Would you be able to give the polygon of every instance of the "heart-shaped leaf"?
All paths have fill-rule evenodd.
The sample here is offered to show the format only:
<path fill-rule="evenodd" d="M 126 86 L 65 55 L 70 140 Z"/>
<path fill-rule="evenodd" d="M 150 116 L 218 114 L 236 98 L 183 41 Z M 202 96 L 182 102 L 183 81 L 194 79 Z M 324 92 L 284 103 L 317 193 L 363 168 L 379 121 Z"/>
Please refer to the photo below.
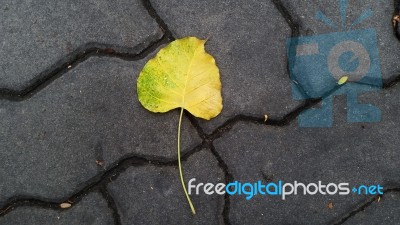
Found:
<path fill-rule="evenodd" d="M 144 107 L 150 111 L 155 112 L 166 112 L 176 108 L 181 108 L 178 129 L 178 164 L 181 183 L 193 214 L 195 214 L 195 209 L 187 192 L 183 177 L 180 155 L 180 135 L 183 110 L 185 109 L 195 116 L 208 120 L 218 115 L 222 109 L 221 85 L 219 71 L 214 59 L 210 54 L 206 53 L 204 48 L 205 40 L 201 40 L 195 37 L 187 37 L 172 42 L 158 52 L 155 57 L 149 60 L 144 67 L 139 76 L 137 83 L 137 90 L 139 100 Z"/>
<path fill-rule="evenodd" d="M 205 40 L 200 40 L 194 37 L 187 37 L 172 42 L 164 48 L 160 50 L 154 58 L 148 61 L 139 76 L 137 87 L 139 100 L 144 107 L 153 112 L 165 112 L 180 107 L 185 109 L 195 116 L 208 120 L 216 116 L 221 112 L 222 108 L 221 85 L 218 66 L 217 68 L 214 58 L 210 54 L 206 53 L 204 48 Z"/>

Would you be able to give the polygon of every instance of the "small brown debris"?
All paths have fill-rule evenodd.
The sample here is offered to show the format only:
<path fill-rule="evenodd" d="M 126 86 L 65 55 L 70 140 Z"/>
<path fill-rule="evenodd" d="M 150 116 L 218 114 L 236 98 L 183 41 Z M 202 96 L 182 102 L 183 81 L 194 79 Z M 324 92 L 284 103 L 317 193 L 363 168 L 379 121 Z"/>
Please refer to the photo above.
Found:
<path fill-rule="evenodd" d="M 104 160 L 96 160 L 96 164 L 99 166 L 103 166 L 104 164 Z"/>
<path fill-rule="evenodd" d="M 400 21 L 400 15 L 395 15 L 395 17 L 394 15 L 392 19 L 393 27 L 394 27 L 398 26 L 397 25 Z"/>
<path fill-rule="evenodd" d="M 114 53 L 116 51 L 114 49 L 110 48 L 106 48 L 104 51 L 105 53 L 110 54 Z"/>
<path fill-rule="evenodd" d="M 334 206 L 332 202 L 329 202 L 327 206 L 329 210 L 330 209 L 333 209 Z"/>
<path fill-rule="evenodd" d="M 379 195 L 377 200 L 378 204 L 381 200 L 381 197 Z"/>
<path fill-rule="evenodd" d="M 70 203 L 61 203 L 60 206 L 60 208 L 64 209 L 69 208 L 72 206 Z"/>
<path fill-rule="evenodd" d="M 12 206 L 8 206 L 7 208 L 1 211 L 0 210 L 0 214 L 6 213 L 8 210 L 12 208 Z"/>

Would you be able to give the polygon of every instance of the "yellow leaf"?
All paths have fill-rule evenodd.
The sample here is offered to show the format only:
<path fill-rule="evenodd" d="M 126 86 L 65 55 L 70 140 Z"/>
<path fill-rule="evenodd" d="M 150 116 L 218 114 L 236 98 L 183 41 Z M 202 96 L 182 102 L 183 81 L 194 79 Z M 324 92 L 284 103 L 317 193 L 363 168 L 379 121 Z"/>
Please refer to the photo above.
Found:
<path fill-rule="evenodd" d="M 147 62 L 140 74 L 137 83 L 137 90 L 139 100 L 144 107 L 150 111 L 155 112 L 166 112 L 176 108 L 181 108 L 178 126 L 177 142 L 178 164 L 181 183 L 186 197 L 193 214 L 195 214 L 195 209 L 188 194 L 184 181 L 181 162 L 180 151 L 180 135 L 183 110 L 185 109 L 195 116 L 208 120 L 217 116 L 222 111 L 222 106 L 221 85 L 219 71 L 214 59 L 210 54 L 206 53 L 204 48 L 205 40 L 201 40 L 195 37 L 187 37 L 172 42 L 158 52 L 155 57 Z"/>
<path fill-rule="evenodd" d="M 347 82 L 349 77 L 347 76 L 343 76 L 339 79 L 338 84 L 338 85 L 342 85 L 346 83 Z"/>
<path fill-rule="evenodd" d="M 221 85 L 218 66 L 217 68 L 214 58 L 209 54 L 205 52 L 204 44 L 207 41 L 198 39 L 195 37 L 187 37 L 172 42 L 164 48 L 159 51 L 155 57 L 147 62 L 139 76 L 137 84 L 137 88 L 139 100 L 144 107 L 150 111 L 155 112 L 166 112 L 180 107 L 185 109 L 195 116 L 208 120 L 216 116 L 221 112 L 222 108 Z"/>

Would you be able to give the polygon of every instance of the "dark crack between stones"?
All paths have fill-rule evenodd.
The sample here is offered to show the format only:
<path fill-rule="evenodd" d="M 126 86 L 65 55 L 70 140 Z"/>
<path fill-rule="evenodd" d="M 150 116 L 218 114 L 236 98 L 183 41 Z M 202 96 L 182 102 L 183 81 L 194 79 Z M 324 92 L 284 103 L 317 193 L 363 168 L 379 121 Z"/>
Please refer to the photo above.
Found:
<path fill-rule="evenodd" d="M 234 181 L 234 178 L 230 171 L 228 166 L 224 161 L 215 148 L 211 143 L 209 148 L 214 156 L 218 162 L 218 166 L 223 170 L 225 177 L 225 184 L 227 184 Z M 224 204 L 222 212 L 223 224 L 228 225 L 232 224 L 231 223 L 229 218 L 230 208 L 230 195 L 227 193 L 225 193 L 224 198 Z"/>
<path fill-rule="evenodd" d="M 97 56 L 116 57 L 125 60 L 133 61 L 142 59 L 162 45 L 174 40 L 171 32 L 166 24 L 156 12 L 149 0 L 141 0 L 141 2 L 150 16 L 155 19 L 160 28 L 163 32 L 163 36 L 159 39 L 151 41 L 147 41 L 130 49 L 112 45 L 97 43 L 88 43 L 78 48 L 55 64 L 48 69 L 44 71 L 32 80 L 28 82 L 22 90 L 16 90 L 4 88 L 0 88 L 0 100 L 3 99 L 14 101 L 22 101 L 28 99 L 64 74 L 70 69 L 92 56 Z M 82 197 L 96 189 L 100 192 L 112 210 L 115 224 L 121 224 L 120 216 L 114 200 L 107 190 L 105 182 L 109 179 L 110 183 L 116 175 L 109 175 L 118 170 L 126 164 L 137 162 L 143 163 L 147 160 L 149 164 L 166 166 L 174 162 L 169 162 L 164 159 L 159 159 L 152 157 L 131 156 L 117 162 L 114 167 L 99 175 L 100 179 L 95 177 L 91 179 L 93 182 L 88 181 L 89 184 L 71 196 L 65 199 L 69 202 L 79 202 Z M 0 211 L 0 218 L 19 206 L 33 206 L 57 210 L 60 210 L 60 204 L 66 201 L 51 201 L 43 200 L 28 196 L 15 196 L 10 198 L 3 208 Z M 183 154 L 182 158 L 184 159 L 199 150 L 195 147 L 193 150 Z M 142 49 L 136 54 L 124 53 L 134 50 L 136 51 Z M 113 48 L 124 49 L 124 51 L 117 51 Z M 154 37 L 149 38 L 154 40 Z M 197 130 L 199 131 L 198 125 Z"/>
<path fill-rule="evenodd" d="M 300 26 L 293 18 L 293 17 L 289 11 L 284 5 L 281 0 L 271 0 L 274 5 L 280 13 L 283 18 L 284 18 L 286 22 L 289 26 L 291 30 L 291 37 L 296 37 L 300 36 Z"/>
<path fill-rule="evenodd" d="M 394 20 L 394 16 L 399 16 L 400 14 L 400 0 L 394 0 L 393 2 L 394 6 L 393 21 L 393 32 L 397 39 L 400 41 L 400 33 L 398 31 L 398 24 L 399 22 Z"/>
<path fill-rule="evenodd" d="M 299 37 L 300 35 L 300 24 L 295 21 L 292 15 L 289 11 L 285 6 L 281 0 L 271 0 L 275 7 L 279 12 L 281 16 L 285 19 L 285 21 L 288 25 L 291 31 L 291 37 L 292 39 L 290 40 L 289 49 L 293 49 L 298 43 L 298 39 L 295 39 L 295 37 Z M 289 63 L 287 63 L 287 67 L 286 68 L 289 78 L 298 88 L 298 89 L 301 93 L 306 99 L 310 98 L 307 93 L 304 89 L 295 78 L 291 76 Z M 288 56 L 285 57 L 288 58 Z"/>
<path fill-rule="evenodd" d="M 101 188 L 100 186 L 100 192 L 102 195 L 104 199 L 106 199 L 108 206 L 112 211 L 113 216 L 114 220 L 114 224 L 116 225 L 120 225 L 122 224 L 121 221 L 120 215 L 119 215 L 117 206 L 116 205 L 114 198 L 112 196 L 108 191 L 106 186 L 102 186 Z"/>
<path fill-rule="evenodd" d="M 141 1 L 149 15 L 154 19 L 155 19 L 158 25 L 163 32 L 162 38 L 157 39 L 151 37 L 143 43 L 140 44 L 132 48 L 92 42 L 85 44 L 79 47 L 49 68 L 42 72 L 37 76 L 26 84 L 25 87 L 20 90 L 16 90 L 7 88 L 0 88 L 0 100 L 5 99 L 13 101 L 22 101 L 28 99 L 74 67 L 93 56 L 104 57 L 114 57 L 129 61 L 136 61 L 144 58 L 162 45 L 174 40 L 170 30 L 164 22 L 156 13 L 150 2 L 147 0 L 141 0 Z M 138 51 L 138 53 L 129 53 L 127 52 Z"/>
<path fill-rule="evenodd" d="M 171 41 L 175 40 L 175 39 L 172 34 L 172 33 L 165 22 L 164 21 L 158 14 L 152 5 L 150 1 L 151 0 L 141 0 L 142 3 L 151 17 L 155 19 L 158 24 L 168 39 Z"/>
<path fill-rule="evenodd" d="M 0 99 L 7 99 L 13 101 L 20 101 L 25 100 L 41 90 L 53 81 L 68 71 L 68 66 L 75 66 L 81 62 L 92 56 L 96 56 L 117 57 L 126 60 L 138 60 L 142 59 L 162 45 L 174 40 L 172 33 L 153 7 L 149 0 L 140 0 L 146 9 L 151 17 L 155 19 L 162 30 L 164 34 L 160 39 L 151 42 L 146 47 L 144 42 L 134 48 L 143 48 L 143 50 L 136 54 L 132 54 L 114 51 L 115 46 L 96 43 L 90 43 L 76 50 L 70 57 L 69 61 L 55 65 L 51 71 L 45 71 L 36 78 L 22 90 L 0 89 Z M 125 155 L 124 157 L 113 164 L 110 168 L 88 180 L 87 185 L 62 201 L 49 201 L 27 196 L 17 196 L 10 198 L 2 209 L 0 209 L 0 217 L 2 217 L 16 208 L 23 206 L 31 206 L 57 210 L 69 210 L 67 209 L 61 209 L 59 205 L 64 202 L 72 202 L 72 207 L 88 194 L 95 191 L 99 191 L 107 202 L 109 207 L 113 212 L 115 224 L 121 224 L 120 216 L 114 200 L 107 190 L 107 184 L 118 178 L 118 176 L 131 166 L 141 166 L 152 165 L 160 167 L 172 166 L 177 167 L 177 160 L 172 160 L 155 156 L 129 155 Z M 221 137 L 231 129 L 237 122 L 249 122 L 259 124 L 274 126 L 284 126 L 290 124 L 302 112 L 318 104 L 323 98 L 318 99 L 309 99 L 305 101 L 298 107 L 279 119 L 270 119 L 265 122 L 263 117 L 258 117 L 243 115 L 237 115 L 229 119 L 209 135 L 205 134 L 202 128 L 194 117 L 185 111 L 185 115 L 196 129 L 199 136 L 203 139 L 203 143 L 189 151 L 183 153 L 182 160 L 184 161 L 192 155 L 204 149 L 209 149 L 218 162 L 219 167 L 223 170 L 226 184 L 234 180 L 233 176 L 230 172 L 229 168 L 217 151 L 213 145 L 214 140 Z M 272 0 L 275 6 L 284 18 L 292 31 L 292 37 L 300 36 L 300 27 L 280 0 Z M 336 224 L 341 224 L 353 216 L 367 208 L 379 196 L 375 196 L 369 200 L 364 204 L 339 220 Z M 222 212 L 223 224 L 231 224 L 229 219 L 230 205 L 230 199 L 228 194 L 224 195 L 224 204 Z M 400 82 L 400 74 L 384 81 L 383 89 L 387 89 Z M 400 12 L 399 1 L 395 1 L 396 13 Z M 391 189 L 387 189 L 385 193 L 396 191 L 399 192 L 400 188 L 395 188 Z M 395 35 L 400 40 L 396 25 L 394 28 Z"/>
<path fill-rule="evenodd" d="M 71 69 L 92 56 L 103 57 L 103 56 L 120 58 L 125 60 L 134 61 L 142 59 L 163 44 L 169 42 L 168 36 L 164 34 L 160 39 L 150 42 L 150 44 L 143 43 L 136 46 L 135 49 L 143 49 L 139 53 L 135 54 L 120 52 L 114 50 L 115 46 L 97 43 L 88 43 L 77 49 L 67 57 L 69 60 L 65 62 L 65 58 L 61 60 L 49 69 L 46 70 L 40 74 L 26 85 L 22 90 L 16 90 L 5 88 L 0 88 L 0 100 L 4 99 L 12 101 L 22 101 L 28 99 L 59 78 Z"/>
<path fill-rule="evenodd" d="M 105 199 L 113 211 L 115 217 L 119 217 L 115 206 L 115 202 L 111 196 L 105 192 L 107 184 L 115 180 L 130 167 L 135 166 L 134 167 L 151 165 L 159 167 L 177 167 L 178 163 L 177 160 L 173 160 L 162 157 L 157 157 L 150 155 L 143 155 L 133 154 L 121 159 L 114 163 L 106 170 L 98 174 L 87 181 L 85 186 L 71 195 L 60 200 L 48 200 L 27 196 L 18 196 L 10 198 L 5 205 L 0 210 L 0 218 L 16 208 L 23 206 L 35 206 L 43 208 L 63 210 L 59 207 L 61 203 L 68 202 L 72 204 L 72 207 L 81 201 L 83 197 L 94 191 L 99 191 Z M 206 148 L 207 144 L 203 143 L 184 153 L 181 158 L 183 162 L 185 161 L 191 156 L 197 152 L 201 151 Z"/>
<path fill-rule="evenodd" d="M 400 192 L 400 187 L 396 187 L 392 188 L 388 188 L 384 190 L 382 195 L 376 195 L 369 198 L 364 201 L 360 206 L 356 208 L 352 211 L 348 213 L 343 217 L 335 222 L 329 223 L 335 225 L 339 225 L 343 224 L 348 220 L 357 214 L 364 211 L 367 208 L 372 205 L 373 202 L 378 201 L 378 198 L 382 198 L 385 195 L 392 192 Z M 382 202 L 385 200 L 381 201 Z"/>

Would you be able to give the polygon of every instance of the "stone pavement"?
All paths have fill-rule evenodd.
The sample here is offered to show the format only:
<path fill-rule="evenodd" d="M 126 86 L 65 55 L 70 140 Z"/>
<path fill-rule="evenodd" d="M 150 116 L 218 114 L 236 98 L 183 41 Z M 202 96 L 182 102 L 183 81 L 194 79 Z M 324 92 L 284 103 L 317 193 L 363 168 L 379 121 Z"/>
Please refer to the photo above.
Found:
<path fill-rule="evenodd" d="M 376 105 L 382 112 L 382 121 L 377 123 L 348 123 L 346 119 L 346 97 L 334 97 L 334 125 L 329 128 L 299 128 L 297 116 L 311 107 L 318 107 L 322 99 L 294 100 L 292 96 L 293 81 L 289 77 L 286 44 L 289 37 L 317 35 L 332 32 L 326 25 L 315 20 L 315 12 L 320 10 L 334 21 L 340 21 L 339 1 L 297 0 L 232 1 L 156 0 L 124 0 L 116 2 L 103 0 L 73 1 L 7 1 L 2 1 L 0 19 L 0 144 L 0 224 L 400 224 L 400 154 L 399 125 L 400 98 L 399 71 L 400 43 L 396 27 L 392 26 L 392 16 L 400 10 L 398 1 L 350 0 L 347 17 L 350 24 L 366 9 L 371 8 L 374 14 L 355 28 L 375 28 L 377 35 L 384 89 L 361 94 L 358 101 Z M 183 36 L 196 36 L 208 40 L 206 48 L 215 58 L 220 69 L 224 107 L 221 115 L 208 122 L 186 114 L 182 125 L 183 165 L 186 182 L 192 177 L 203 183 L 256 182 L 298 181 L 305 183 L 326 182 L 361 184 L 382 184 L 385 189 L 384 195 L 306 195 L 288 196 L 285 202 L 278 197 L 260 196 L 245 201 L 244 196 L 214 195 L 191 195 L 198 214 L 192 216 L 179 182 L 176 155 L 176 131 L 179 114 L 177 110 L 163 114 L 154 114 L 144 109 L 136 98 L 136 79 L 144 65 L 166 43 Z M 60 203 L 68 203 L 71 207 L 61 208 Z M 265 113 L 269 118 L 264 122 Z"/>

